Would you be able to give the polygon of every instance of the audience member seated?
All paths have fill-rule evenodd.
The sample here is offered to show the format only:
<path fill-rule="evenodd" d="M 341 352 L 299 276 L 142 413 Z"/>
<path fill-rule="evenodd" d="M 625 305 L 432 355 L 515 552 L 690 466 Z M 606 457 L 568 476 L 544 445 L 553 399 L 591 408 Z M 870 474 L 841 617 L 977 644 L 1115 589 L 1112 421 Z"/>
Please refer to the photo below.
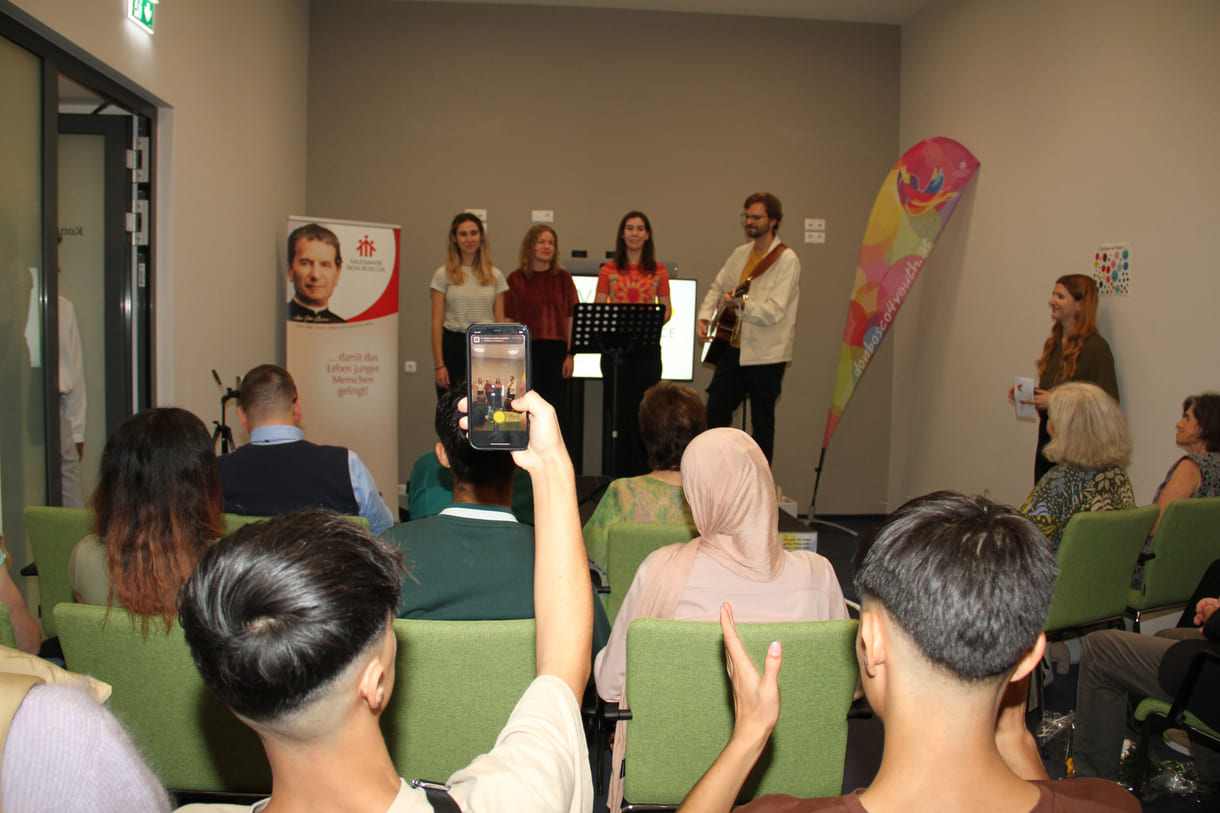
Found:
<path fill-rule="evenodd" d="M 859 545 L 855 561 L 855 586 L 862 603 L 856 650 L 865 695 L 885 726 L 882 763 L 871 785 L 845 796 L 811 800 L 765 795 L 742 807 L 740 811 L 840 811 L 854 813 L 893 811 L 1140 811 L 1139 803 L 1118 784 L 1096 780 L 1049 781 L 1035 743 L 1025 724 L 1025 677 L 1039 664 L 1045 647 L 1044 625 L 1057 573 L 1054 556 L 1036 528 L 1018 514 L 984 500 L 941 491 L 906 503 Z M 768 651 L 761 677 L 736 636 L 731 608 L 723 608 L 721 619 L 738 718 L 728 745 L 680 807 L 690 813 L 728 811 L 773 730 L 781 709 L 777 680 L 783 653 L 777 643 Z"/>
<path fill-rule="evenodd" d="M 457 406 L 463 391 L 452 388 L 440 397 L 435 414 L 436 456 L 452 472 L 453 502 L 436 515 L 396 525 L 381 535 L 403 553 L 408 571 L 398 609 L 398 617 L 441 620 L 487 620 L 532 618 L 535 550 L 534 528 L 518 522 L 509 508 L 517 467 L 509 451 L 474 450 L 460 427 Z M 609 623 L 599 601 L 595 605 L 594 643 L 600 648 L 608 637 Z"/>
<path fill-rule="evenodd" d="M 399 604 L 403 563 L 398 551 L 385 542 L 325 512 L 306 511 L 244 527 L 208 551 L 182 593 L 181 621 L 196 664 L 208 686 L 261 736 L 272 768 L 273 784 L 268 810 L 420 811 L 451 809 L 398 778 L 377 723 L 394 689 L 396 639 L 390 622 Z M 448 779 L 448 796 L 464 811 L 589 811 L 592 805 L 592 784 L 578 700 L 588 676 L 593 596 L 579 531 L 574 474 L 552 409 L 537 395 L 529 392 L 515 403 L 532 416 L 530 448 L 513 454 L 518 465 L 532 472 L 538 516 L 535 554 L 536 678 L 523 696 L 491 750 Z M 437 712 L 437 725 L 461 725 L 460 714 Z M 191 805 L 183 811 L 239 810 L 227 805 Z"/>
<path fill-rule="evenodd" d="M 91 498 L 95 531 L 76 545 L 69 560 L 69 580 L 77 601 L 88 604 L 119 606 L 142 618 L 145 633 L 151 617 L 161 617 L 168 631 L 176 616 L 176 596 L 206 545 L 224 534 L 220 481 L 212 440 L 204 424 L 193 413 L 177 408 L 155 408 L 138 413 L 122 422 L 103 448 L 98 484 Z"/>
<path fill-rule="evenodd" d="M 408 484 L 408 520 L 415 520 L 436 515 L 454 501 L 453 479 L 451 470 L 441 463 L 435 450 L 429 450 L 417 458 L 413 465 Z M 528 472 L 519 469 L 513 480 L 511 503 L 512 512 L 518 521 L 533 526 L 534 520 L 532 486 Z"/>
<path fill-rule="evenodd" d="M 1220 581 L 1220 559 L 1207 570 L 1185 615 L 1193 615 L 1193 625 L 1161 630 L 1154 635 L 1108 630 L 1090 634 L 1083 640 L 1077 688 L 1076 731 L 1073 742 L 1074 764 L 1077 776 L 1119 780 L 1123 742 L 1126 737 L 1128 698 L 1152 697 L 1171 703 L 1185 677 L 1186 670 L 1194 655 L 1202 649 L 1220 650 Z M 1214 690 L 1199 692 L 1188 709 L 1209 725 L 1220 727 L 1220 697 Z M 1204 746 L 1193 750 L 1200 779 L 1211 784 L 1220 780 L 1220 757 Z M 1217 668 L 1210 666 L 1200 675 L 1204 685 L 1217 679 Z"/>
<path fill-rule="evenodd" d="M 1056 465 L 1041 478 L 1021 508 L 1021 512 L 1041 530 L 1056 551 L 1071 516 L 1081 512 L 1135 508 L 1133 489 L 1125 469 L 1132 450 L 1127 424 L 1116 401 L 1097 385 L 1081 382 L 1069 382 L 1055 387 L 1048 396 L 1048 430 L 1052 440 L 1044 447 L 1043 454 Z"/>
<path fill-rule="evenodd" d="M 394 516 L 382 498 L 371 473 L 355 452 L 339 446 L 322 446 L 307 442 L 301 429 L 302 407 L 293 378 L 283 367 L 267 364 L 250 369 L 240 384 L 238 417 L 251 442 L 220 458 L 221 476 L 224 492 L 224 510 L 230 513 L 257 516 L 277 515 L 305 507 L 325 508 L 345 515 L 358 515 L 367 519 L 373 532 L 379 534 L 394 524 Z"/>
<path fill-rule="evenodd" d="M 41 627 L 30 612 L 20 591 L 12 579 L 9 571 L 11 560 L 3 541 L 3 534 L 0 534 L 0 602 L 7 608 L 14 630 L 18 646 L 23 651 L 35 654 L 39 652 L 43 635 Z"/>
<path fill-rule="evenodd" d="M 694 532 L 695 523 L 683 492 L 680 468 L 683 454 L 690 441 L 706 429 L 706 411 L 703 401 L 694 389 L 662 380 L 646 390 L 639 408 L 638 421 L 650 472 L 640 476 L 620 478 L 612 481 L 584 528 L 584 537 L 589 559 L 604 571 L 606 567 L 607 543 L 610 525 L 621 522 L 687 524 Z"/>
<path fill-rule="evenodd" d="M 0 773 L 0 807 L 7 811 L 54 811 L 58 813 L 127 813 L 133 811 L 168 812 L 169 798 L 117 720 L 101 705 L 111 693 L 109 685 L 68 671 L 30 655 L 0 646 L 0 696 L 3 700 L 0 727 L 7 732 L 3 739 L 3 769 Z"/>
<path fill-rule="evenodd" d="M 691 441 L 681 461 L 682 484 L 700 535 L 690 542 L 667 546 L 649 555 L 639 567 L 616 618 L 607 647 L 596 656 L 595 675 L 598 694 L 607 702 L 621 699 L 626 669 L 626 632 L 631 621 L 642 616 L 700 621 L 716 621 L 722 602 L 731 601 L 740 620 L 751 622 L 810 621 L 848 617 L 843 595 L 831 564 L 821 555 L 807 551 L 785 551 L 779 537 L 776 492 L 770 468 L 756 441 L 740 430 L 726 427 L 708 430 Z"/>

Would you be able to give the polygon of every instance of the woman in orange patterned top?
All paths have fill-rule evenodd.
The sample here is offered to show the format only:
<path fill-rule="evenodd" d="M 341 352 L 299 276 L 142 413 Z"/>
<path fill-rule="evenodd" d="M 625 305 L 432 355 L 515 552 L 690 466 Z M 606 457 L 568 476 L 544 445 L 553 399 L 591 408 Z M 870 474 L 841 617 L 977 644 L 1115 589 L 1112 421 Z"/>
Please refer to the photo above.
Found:
<path fill-rule="evenodd" d="M 665 306 L 665 322 L 672 316 L 668 273 L 665 266 L 656 262 L 650 222 L 643 212 L 633 210 L 624 215 L 620 222 L 616 239 L 615 259 L 601 267 L 596 292 L 596 303 L 659 303 Z M 618 437 L 614 447 L 614 466 L 610 474 L 616 477 L 641 475 L 649 471 L 645 451 L 638 427 L 638 410 L 645 391 L 660 380 L 662 369 L 660 343 L 652 346 L 633 348 L 622 354 L 618 378 L 617 405 Z M 604 380 L 609 381 L 611 360 L 603 354 L 602 371 Z M 605 425 L 611 425 L 611 404 L 606 386 Z"/>

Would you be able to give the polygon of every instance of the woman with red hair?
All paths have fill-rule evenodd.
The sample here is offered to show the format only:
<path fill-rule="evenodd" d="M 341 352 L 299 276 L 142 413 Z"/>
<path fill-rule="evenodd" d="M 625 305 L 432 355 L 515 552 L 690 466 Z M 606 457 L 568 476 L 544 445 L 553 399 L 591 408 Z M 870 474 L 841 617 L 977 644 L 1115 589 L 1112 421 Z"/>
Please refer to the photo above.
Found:
<path fill-rule="evenodd" d="M 1113 355 L 1107 342 L 1097 331 L 1096 322 L 1098 303 L 1097 285 L 1091 277 L 1080 274 L 1069 274 L 1057 279 L 1048 304 L 1054 321 L 1050 337 L 1046 341 L 1037 364 L 1039 377 L 1032 401 L 1039 412 L 1039 432 L 1035 464 L 1035 483 L 1055 465 L 1043 455 L 1043 449 L 1050 440 L 1047 425 L 1048 392 L 1055 386 L 1068 381 L 1080 381 L 1096 384 L 1118 402 L 1119 398 Z"/>
<path fill-rule="evenodd" d="M 102 454 L 98 485 L 90 501 L 94 514 L 94 533 L 77 543 L 69 563 L 69 577 L 75 597 L 82 603 L 122 607 L 140 619 L 145 635 L 151 619 L 160 619 L 169 630 L 177 616 L 176 595 L 191 573 L 203 548 L 224 534 L 223 500 L 218 466 L 209 432 L 197 416 L 180 408 L 148 409 L 124 420 L 108 440 Z"/>

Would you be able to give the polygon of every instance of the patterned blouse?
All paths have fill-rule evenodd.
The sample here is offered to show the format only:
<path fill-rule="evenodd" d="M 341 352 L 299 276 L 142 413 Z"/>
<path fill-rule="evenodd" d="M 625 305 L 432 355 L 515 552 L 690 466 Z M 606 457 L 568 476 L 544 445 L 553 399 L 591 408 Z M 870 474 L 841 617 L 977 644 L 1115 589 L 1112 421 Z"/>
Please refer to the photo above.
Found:
<path fill-rule="evenodd" d="M 1186 454 L 1172 465 L 1163 481 L 1156 490 L 1153 502 L 1157 501 L 1178 467 L 1182 461 L 1189 459 L 1199 468 L 1201 475 L 1201 483 L 1198 489 L 1190 495 L 1190 498 L 1199 498 L 1220 496 L 1220 453 Z"/>
<path fill-rule="evenodd" d="M 606 566 L 608 531 L 611 525 L 622 522 L 632 522 L 674 524 L 686 524 L 690 527 L 692 539 L 698 535 L 691 512 L 683 493 L 682 486 L 671 484 L 647 475 L 617 479 L 611 482 L 595 510 L 583 529 L 588 558 L 604 570 Z"/>
<path fill-rule="evenodd" d="M 1136 506 L 1133 490 L 1126 471 L 1120 465 L 1098 470 L 1088 470 L 1069 465 L 1060 464 L 1055 466 L 1040 479 L 1022 507 L 1021 512 L 1041 530 L 1050 542 L 1053 549 L 1057 550 L 1068 522 L 1074 514 L 1089 511 L 1130 509 Z"/>

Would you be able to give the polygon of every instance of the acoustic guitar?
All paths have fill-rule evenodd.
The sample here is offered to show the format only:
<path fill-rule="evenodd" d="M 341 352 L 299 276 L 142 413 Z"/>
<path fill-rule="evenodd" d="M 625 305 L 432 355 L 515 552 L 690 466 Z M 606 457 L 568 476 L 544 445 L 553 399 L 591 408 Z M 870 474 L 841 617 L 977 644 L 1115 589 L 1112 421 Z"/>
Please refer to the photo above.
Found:
<path fill-rule="evenodd" d="M 748 299 L 749 288 L 753 277 L 752 276 L 732 291 L 733 304 L 726 304 L 721 297 L 709 323 L 708 336 L 711 343 L 703 359 L 703 363 L 714 366 L 729 347 L 740 340 L 741 324 L 738 311 Z"/>

